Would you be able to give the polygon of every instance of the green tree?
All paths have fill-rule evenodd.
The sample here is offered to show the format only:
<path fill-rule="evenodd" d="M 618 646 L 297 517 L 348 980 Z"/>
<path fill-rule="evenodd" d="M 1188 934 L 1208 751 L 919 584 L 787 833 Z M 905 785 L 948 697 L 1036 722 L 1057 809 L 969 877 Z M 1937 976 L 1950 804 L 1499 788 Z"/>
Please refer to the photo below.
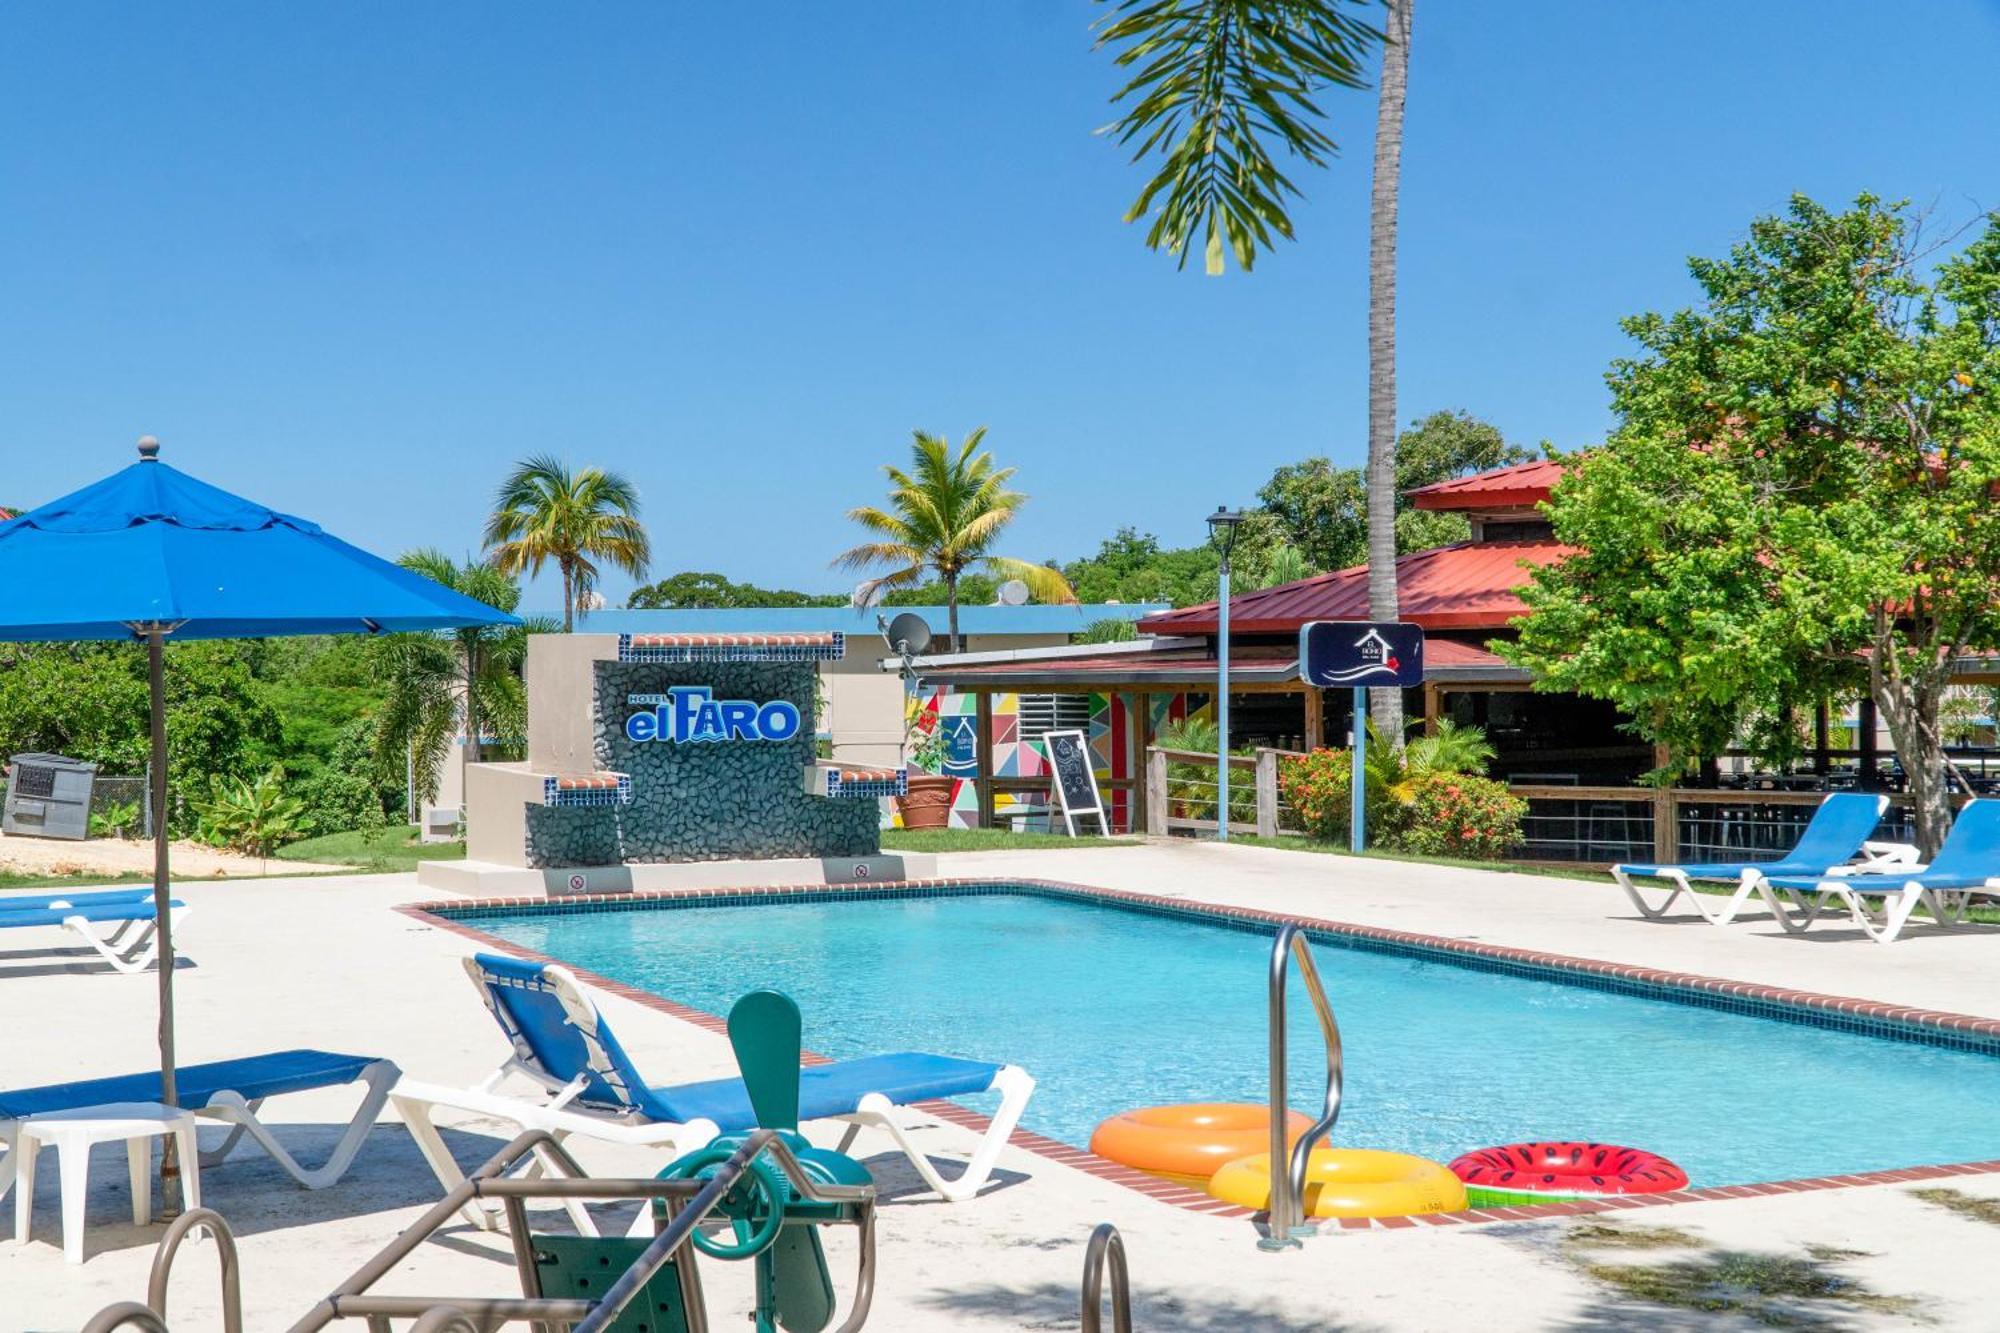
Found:
<path fill-rule="evenodd" d="M 1102 542 L 1096 554 L 1073 561 L 1063 569 L 1078 598 L 1087 603 L 1118 602 L 1163 602 L 1178 608 L 1211 600 L 1215 595 L 1219 564 L 1217 551 L 1209 545 L 1163 550 L 1157 537 L 1127 526 Z"/>
<path fill-rule="evenodd" d="M 848 598 L 841 594 L 815 594 L 783 589 L 768 589 L 745 583 L 736 583 L 720 573 L 683 571 L 635 589 L 626 601 L 629 609 L 649 609 L 765 607 L 839 607 L 847 604 Z"/>
<path fill-rule="evenodd" d="M 2000 640 L 2000 213 L 1958 254 L 1937 263 L 1907 211 L 1864 195 L 1844 213 L 1795 196 L 1785 216 L 1760 218 L 1726 258 L 1691 261 L 1702 304 L 1669 316 L 1646 314 L 1624 322 L 1641 351 L 1609 374 L 1619 428 L 1569 470 L 1549 505 L 1558 537 L 1582 551 L 1535 574 L 1524 595 L 1531 609 L 1506 656 L 1537 673 L 1540 687 L 1606 697 L 1633 716 L 1638 732 L 1673 748 L 1675 770 L 1691 756 L 1714 754 L 1743 729 L 1758 748 L 1797 745 L 1794 718 L 1805 706 L 1867 688 L 1889 726 L 1915 806 L 1919 844 L 1934 852 L 1950 820 L 1940 711 L 1957 658 Z"/>
<path fill-rule="evenodd" d="M 390 635 L 378 642 L 380 671 L 388 691 L 374 739 L 378 764 L 400 766 L 410 756 L 419 806 L 436 798 L 442 766 L 462 722 L 466 739 L 461 761 L 467 766 L 480 761 L 482 732 L 490 727 L 502 735 L 523 736 L 526 728 L 526 700 L 520 677 L 530 633 L 554 631 L 553 623 L 536 621 L 520 626 L 471 627 L 439 632 Z M 502 611 L 513 612 L 521 596 L 517 583 L 490 563 L 472 562 L 461 565 L 432 548 L 404 554 L 399 565 Z"/>
<path fill-rule="evenodd" d="M 1533 452 L 1507 442 L 1498 427 L 1460 410 L 1437 410 L 1415 421 L 1398 437 L 1392 499 L 1397 553 L 1406 554 L 1469 539 L 1470 526 L 1461 514 L 1416 510 L 1406 499 L 1409 490 L 1532 458 Z M 1264 510 L 1277 523 L 1283 542 L 1297 548 L 1313 570 L 1338 570 L 1367 562 L 1368 488 L 1363 469 L 1338 467 L 1325 457 L 1314 457 L 1279 467 L 1257 495 Z"/>
<path fill-rule="evenodd" d="M 539 573 L 547 562 L 554 561 L 562 577 L 563 632 L 573 630 L 575 610 L 582 597 L 596 586 L 600 560 L 641 579 L 650 559 L 650 542 L 638 518 L 640 505 L 635 487 L 622 475 L 590 466 L 577 470 L 551 455 L 537 455 L 520 463 L 501 485 L 484 536 L 494 564 L 503 574 Z"/>
<path fill-rule="evenodd" d="M 887 508 L 856 506 L 847 515 L 875 537 L 836 556 L 834 566 L 857 570 L 890 566 L 889 572 L 868 579 L 856 590 L 855 601 L 865 605 L 879 593 L 919 586 L 932 571 L 944 582 L 951 645 L 960 645 L 958 618 L 961 579 L 975 567 L 998 579 L 1019 579 L 1041 600 L 1071 602 L 1076 598 L 1058 569 L 992 554 L 990 549 L 1029 497 L 1007 487 L 1016 470 L 996 467 L 990 452 L 981 449 L 987 428 L 981 426 L 955 448 L 944 437 L 914 431 L 910 471 L 890 465 L 884 469 L 891 483 Z"/>

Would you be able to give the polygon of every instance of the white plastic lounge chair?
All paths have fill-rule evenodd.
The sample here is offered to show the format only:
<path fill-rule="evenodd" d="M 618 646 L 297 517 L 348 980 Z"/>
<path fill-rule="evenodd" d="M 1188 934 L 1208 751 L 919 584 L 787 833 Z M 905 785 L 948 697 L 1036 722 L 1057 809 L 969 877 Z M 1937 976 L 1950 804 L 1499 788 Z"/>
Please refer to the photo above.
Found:
<path fill-rule="evenodd" d="M 138 973 L 151 965 L 157 952 L 156 906 L 148 899 L 126 899 L 108 902 L 77 902 L 77 897 L 55 899 L 59 906 L 0 910 L 0 930 L 64 927 L 80 937 L 112 967 L 122 973 Z M 180 901 L 168 904 L 177 927 L 190 910 Z M 100 923 L 115 923 L 115 928 L 102 937 L 90 926 Z"/>
<path fill-rule="evenodd" d="M 1771 877 L 1763 890 L 1775 905 L 1775 893 L 1818 894 L 1822 900 L 1837 900 L 1849 908 L 1854 922 L 1879 943 L 1892 943 L 1920 907 L 1939 927 L 1948 929 L 1962 923 L 1973 898 L 1993 894 L 1988 882 L 2000 875 L 2000 800 L 1974 799 L 1961 809 L 1934 860 L 1926 867 L 1891 868 L 1876 873 L 1829 876 Z M 1781 912 L 1780 919 L 1790 930 L 1804 929 L 1788 922 Z"/>
<path fill-rule="evenodd" d="M 1769 878 L 1777 876 L 1825 876 L 1839 867 L 1844 874 L 1915 863 L 1917 850 L 1904 844 L 1869 841 L 1888 805 L 1888 797 L 1876 794 L 1832 793 L 1822 801 L 1792 850 L 1775 860 L 1670 865 L 1623 864 L 1611 866 L 1611 874 L 1644 918 L 1661 919 L 1682 896 L 1711 924 L 1729 925 Z M 1803 930 L 1830 901 L 1830 895 L 1811 899 L 1793 894 L 1788 907 L 1800 915 L 1795 919 L 1771 894 L 1762 895 L 1782 921 Z M 1692 886 L 1695 880 L 1738 884 L 1729 898 L 1702 894 Z M 1664 879 L 1669 886 L 1657 901 L 1648 901 L 1647 890 L 1632 882 L 1636 878 Z"/>
<path fill-rule="evenodd" d="M 651 1086 L 641 1077 L 583 986 L 565 969 L 486 953 L 464 959 L 465 969 L 514 1049 L 509 1059 L 483 1083 L 462 1089 L 404 1081 L 391 1099 L 447 1191 L 464 1179 L 431 1119 L 434 1107 L 445 1106 L 505 1120 L 520 1127 L 629 1145 L 667 1147 L 678 1155 L 706 1145 L 718 1135 L 758 1127 L 743 1081 L 735 1077 L 669 1086 Z M 930 1188 L 949 1201 L 969 1200 L 985 1184 L 1036 1083 L 1019 1067 L 920 1053 L 899 1053 L 810 1066 L 801 1071 L 800 1119 L 843 1119 L 851 1124 L 838 1149 L 845 1152 L 863 1125 L 885 1128 Z M 956 1179 L 944 1178 L 908 1134 L 904 1110 L 912 1102 L 998 1090 L 1003 1098 L 979 1147 Z M 512 1074 L 539 1085 L 543 1095 L 529 1098 L 498 1088 Z M 473 1220 L 490 1227 L 489 1216 Z"/>
<path fill-rule="evenodd" d="M 177 1101 L 198 1116 L 232 1127 L 220 1144 L 200 1154 L 203 1169 L 219 1165 L 248 1133 L 291 1177 L 310 1190 L 332 1185 L 345 1173 L 375 1122 L 400 1070 L 386 1059 L 301 1049 L 176 1067 Z M 0 1144 L 9 1150 L 0 1160 L 0 1198 L 4 1198 L 15 1180 L 15 1125 L 27 1116 L 121 1103 L 161 1101 L 161 1077 L 157 1071 L 0 1092 Z M 362 1102 L 323 1164 L 308 1168 L 282 1146 L 257 1116 L 266 1098 L 357 1082 L 364 1084 Z"/>

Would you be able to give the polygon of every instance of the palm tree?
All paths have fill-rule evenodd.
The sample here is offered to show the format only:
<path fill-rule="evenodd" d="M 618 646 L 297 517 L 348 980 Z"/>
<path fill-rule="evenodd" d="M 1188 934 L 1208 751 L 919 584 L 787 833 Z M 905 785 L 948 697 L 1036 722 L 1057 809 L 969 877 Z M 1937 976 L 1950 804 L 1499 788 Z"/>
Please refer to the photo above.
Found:
<path fill-rule="evenodd" d="M 481 735 L 488 725 L 509 736 L 526 732 L 526 701 L 520 677 L 530 633 L 554 632 L 554 621 L 533 618 L 521 625 L 393 635 L 380 641 L 381 667 L 387 695 L 377 721 L 376 758 L 386 769 L 411 756 L 419 805 L 434 799 L 451 741 L 462 723 L 467 738 L 461 762 L 468 766 L 481 760 Z M 522 595 L 514 580 L 486 561 L 458 564 L 436 549 L 422 549 L 405 554 L 398 562 L 403 567 L 496 608 L 512 612 Z"/>
<path fill-rule="evenodd" d="M 590 466 L 576 471 L 552 455 L 537 455 L 519 463 L 499 489 L 495 511 L 488 521 L 484 538 L 496 568 L 503 574 L 537 573 L 552 559 L 561 571 L 563 587 L 562 631 L 571 632 L 578 603 L 595 587 L 601 559 L 637 578 L 643 578 L 650 556 L 650 542 L 638 519 L 639 503 L 635 487 L 622 475 Z"/>
<path fill-rule="evenodd" d="M 1410 31 L 1414 0 L 1386 0 L 1387 22 L 1379 87 L 1370 220 L 1369 382 L 1367 483 L 1368 587 L 1371 619 L 1392 622 L 1399 618 L 1396 558 L 1396 455 L 1397 433 L 1396 353 L 1397 245 L 1400 173 Z M 1370 690 L 1370 715 L 1378 732 L 1394 747 L 1403 744 L 1404 724 L 1401 691 L 1390 688 Z"/>
<path fill-rule="evenodd" d="M 1100 30 L 1100 44 L 1117 47 L 1116 64 L 1136 71 L 1113 100 L 1133 99 L 1110 131 L 1135 148 L 1134 161 L 1159 153 L 1164 159 L 1125 216 L 1127 222 L 1154 213 L 1146 243 L 1186 261 L 1193 242 L 1204 243 L 1209 274 L 1223 273 L 1229 254 L 1248 272 L 1260 251 L 1294 235 L 1286 204 L 1300 192 L 1276 165 L 1268 140 L 1313 166 L 1324 165 L 1338 147 L 1320 125 L 1325 115 L 1313 99 L 1323 87 L 1365 87 L 1364 59 L 1375 42 L 1383 43 L 1370 224 L 1368 527 L 1370 614 L 1379 621 L 1398 618 L 1395 561 L 1395 278 L 1400 166 L 1412 0 L 1384 0 L 1387 30 L 1378 32 L 1352 12 L 1373 7 L 1373 0 L 1118 0 L 1115 15 Z M 1402 744 L 1403 724 L 1399 692 L 1371 690 L 1371 715 L 1393 747 Z"/>
<path fill-rule="evenodd" d="M 888 509 L 860 505 L 847 515 L 877 537 L 847 550 L 831 562 L 837 567 L 858 570 L 887 565 L 894 568 L 861 584 L 853 596 L 857 605 L 871 604 L 882 591 L 919 586 L 933 570 L 945 585 L 951 646 L 959 646 L 958 588 L 961 575 L 976 566 L 1001 579 L 1020 579 L 1040 601 L 1074 602 L 1076 598 L 1066 579 L 1054 568 L 989 554 L 991 546 L 1029 497 L 1006 487 L 1016 469 L 995 467 L 991 454 L 980 449 L 987 428 L 977 427 L 955 450 L 946 439 L 920 430 L 914 432 L 911 469 L 883 468 L 891 483 Z"/>

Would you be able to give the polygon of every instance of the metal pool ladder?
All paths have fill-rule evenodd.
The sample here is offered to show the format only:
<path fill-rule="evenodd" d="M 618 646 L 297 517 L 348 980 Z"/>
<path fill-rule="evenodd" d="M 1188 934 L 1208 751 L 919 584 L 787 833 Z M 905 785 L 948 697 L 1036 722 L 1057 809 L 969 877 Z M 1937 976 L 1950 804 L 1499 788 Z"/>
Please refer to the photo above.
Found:
<path fill-rule="evenodd" d="M 1260 1249 L 1279 1250 L 1300 1246 L 1300 1237 L 1312 1233 L 1304 1214 L 1305 1179 L 1311 1147 L 1329 1135 L 1339 1115 L 1343 1079 L 1342 1050 L 1338 1026 L 1316 966 L 1307 934 L 1298 923 L 1285 923 L 1276 934 L 1269 970 L 1270 1193 L 1264 1233 L 1258 1242 Z M 1287 986 L 1289 971 L 1295 961 L 1319 1023 L 1325 1045 L 1327 1077 L 1322 1114 L 1287 1152 Z"/>

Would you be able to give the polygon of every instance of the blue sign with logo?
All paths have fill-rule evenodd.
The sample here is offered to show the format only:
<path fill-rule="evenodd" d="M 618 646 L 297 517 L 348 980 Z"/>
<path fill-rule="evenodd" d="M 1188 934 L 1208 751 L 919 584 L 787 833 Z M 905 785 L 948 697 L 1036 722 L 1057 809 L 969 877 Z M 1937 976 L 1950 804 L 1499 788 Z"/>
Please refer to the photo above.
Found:
<path fill-rule="evenodd" d="M 1299 667 L 1302 681 L 1320 687 L 1407 687 L 1420 685 L 1424 678 L 1424 631 L 1417 625 L 1398 622 L 1321 622 L 1307 623 L 1300 631 Z"/>
<path fill-rule="evenodd" d="M 715 700 L 711 688 L 704 686 L 675 686 L 663 695 L 628 695 L 628 704 L 652 706 L 627 716 L 625 734 L 634 742 L 697 743 L 731 741 L 786 741 L 797 735 L 801 726 L 801 713 L 795 704 L 781 699 L 760 704 L 749 700 Z"/>

